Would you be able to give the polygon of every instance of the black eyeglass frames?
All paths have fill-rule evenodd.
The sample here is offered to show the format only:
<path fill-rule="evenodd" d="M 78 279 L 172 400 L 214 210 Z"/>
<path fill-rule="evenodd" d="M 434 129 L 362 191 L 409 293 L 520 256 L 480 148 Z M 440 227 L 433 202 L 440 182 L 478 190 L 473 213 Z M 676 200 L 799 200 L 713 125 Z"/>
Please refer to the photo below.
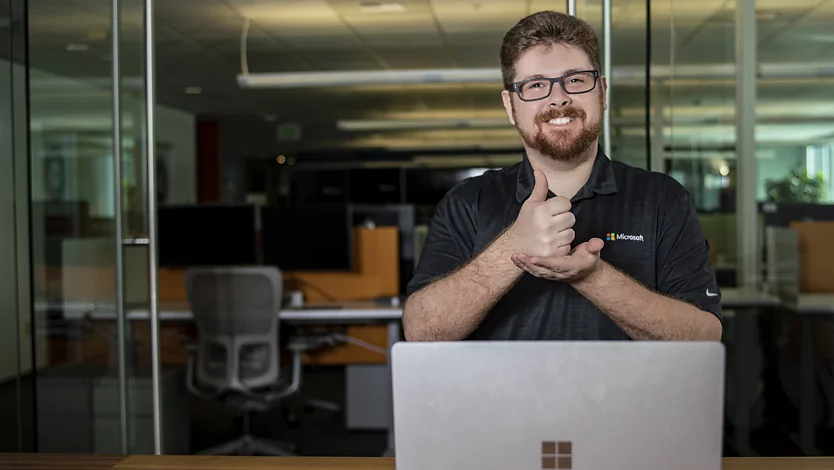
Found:
<path fill-rule="evenodd" d="M 538 77 L 516 82 L 512 84 L 512 90 L 518 94 L 519 98 L 523 101 L 534 101 L 544 99 L 551 95 L 553 84 L 558 82 L 563 90 L 567 94 L 581 94 L 590 92 L 595 88 L 600 76 L 599 70 L 585 70 L 573 72 L 559 77 L 551 78 Z"/>

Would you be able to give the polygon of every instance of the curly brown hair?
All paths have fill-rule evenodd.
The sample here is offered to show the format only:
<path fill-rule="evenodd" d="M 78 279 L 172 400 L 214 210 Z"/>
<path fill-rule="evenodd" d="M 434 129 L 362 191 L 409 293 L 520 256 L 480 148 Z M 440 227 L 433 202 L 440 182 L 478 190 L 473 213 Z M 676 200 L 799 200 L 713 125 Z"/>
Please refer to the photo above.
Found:
<path fill-rule="evenodd" d="M 503 82 L 505 89 L 511 89 L 515 73 L 515 67 L 520 56 L 529 49 L 539 45 L 564 44 L 578 47 L 587 54 L 594 68 L 600 70 L 601 66 L 598 38 L 591 26 L 586 22 L 573 16 L 553 11 L 541 11 L 533 14 L 522 19 L 512 28 L 507 32 L 503 39 L 499 55 Z"/>

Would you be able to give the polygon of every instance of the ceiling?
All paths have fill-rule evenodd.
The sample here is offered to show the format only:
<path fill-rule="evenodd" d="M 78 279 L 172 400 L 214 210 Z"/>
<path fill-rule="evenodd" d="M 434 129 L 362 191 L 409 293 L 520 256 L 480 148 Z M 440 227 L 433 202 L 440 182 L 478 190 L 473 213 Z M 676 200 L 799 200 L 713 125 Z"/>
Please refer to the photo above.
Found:
<path fill-rule="evenodd" d="M 543 9 L 565 10 L 565 0 L 398 0 L 404 11 L 386 13 L 368 12 L 373 3 L 356 0 L 178 0 L 155 2 L 155 60 L 158 100 L 166 105 L 236 124 L 244 139 L 261 143 L 247 152 L 278 152 L 350 147 L 421 148 L 495 148 L 519 145 L 516 132 L 505 122 L 499 94 L 501 83 L 270 89 L 241 89 L 235 78 L 242 72 L 241 36 L 248 17 L 246 65 L 250 73 L 459 68 L 497 68 L 497 54 L 503 34 L 522 16 Z M 658 74 L 672 79 L 653 81 L 651 111 L 662 110 L 666 139 L 681 143 L 732 143 L 735 87 L 732 75 L 686 79 L 689 71 L 710 70 L 735 62 L 735 0 L 655 0 L 651 2 L 651 62 Z M 758 56 L 761 66 L 788 73 L 788 78 L 761 77 L 758 87 L 759 142 L 809 142 L 834 137 L 834 0 L 757 0 Z M 110 0 L 29 0 L 30 61 L 36 68 L 106 87 L 111 75 Z M 612 59 L 614 70 L 611 119 L 616 136 L 644 136 L 645 91 L 642 72 L 646 59 L 646 2 L 634 0 L 613 0 Z M 124 77 L 140 77 L 143 65 L 142 0 L 122 0 L 120 63 Z M 86 106 L 109 111 L 107 91 L 100 96 L 51 90 L 31 99 L 59 103 L 58 113 Z M 338 122 L 371 120 L 387 122 L 407 120 L 421 129 L 341 131 Z M 602 33 L 601 1 L 578 1 L 578 14 Z M 301 139 L 278 140 L 276 128 L 289 123 L 299 125 Z M 200 87 L 200 94 L 186 94 L 187 87 Z"/>

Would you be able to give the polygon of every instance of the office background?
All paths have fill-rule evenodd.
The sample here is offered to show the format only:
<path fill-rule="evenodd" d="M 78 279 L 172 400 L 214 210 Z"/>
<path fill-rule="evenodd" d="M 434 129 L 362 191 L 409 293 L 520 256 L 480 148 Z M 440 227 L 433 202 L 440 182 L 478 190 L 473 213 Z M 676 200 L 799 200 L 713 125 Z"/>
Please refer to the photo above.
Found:
<path fill-rule="evenodd" d="M 161 321 L 158 362 L 151 355 L 154 332 L 140 314 L 118 331 L 114 306 L 121 297 L 124 311 L 150 312 L 152 285 L 162 312 L 182 312 L 168 305 L 189 303 L 184 281 L 188 268 L 209 265 L 276 266 L 282 270 L 285 293 L 298 292 L 307 302 L 365 301 L 378 307 L 401 293 L 416 260 L 435 204 L 456 181 L 519 161 L 522 147 L 501 106 L 497 54 L 502 36 L 521 16 L 543 9 L 567 10 L 566 1 L 418 0 L 371 2 L 356 0 L 158 0 L 148 17 L 145 0 L 2 0 L 0 8 L 0 222 L 0 449 L 81 452 L 154 452 L 196 452 L 239 435 L 242 422 L 231 408 L 187 391 L 188 346 L 198 338 L 193 320 Z M 834 420 L 832 235 L 834 231 L 834 34 L 834 1 L 610 1 L 579 1 L 575 11 L 606 39 L 611 91 L 605 143 L 613 159 L 672 175 L 694 195 L 720 283 L 727 292 L 725 338 L 728 349 L 726 455 L 834 453 Z M 253 419 L 254 434 L 293 442 L 308 455 L 376 455 L 387 449 L 384 348 L 392 331 L 387 321 L 341 322 L 337 319 L 314 326 L 290 324 L 283 332 L 329 339 L 322 351 L 305 356 L 301 398 L 290 400 Z M 156 367 L 164 416 L 155 423 L 152 389 Z M 165 443 L 155 443 L 155 426 L 162 427 Z M 467 81 L 454 78 L 461 69 L 473 72 Z M 385 71 L 405 72 L 381 84 Z"/>

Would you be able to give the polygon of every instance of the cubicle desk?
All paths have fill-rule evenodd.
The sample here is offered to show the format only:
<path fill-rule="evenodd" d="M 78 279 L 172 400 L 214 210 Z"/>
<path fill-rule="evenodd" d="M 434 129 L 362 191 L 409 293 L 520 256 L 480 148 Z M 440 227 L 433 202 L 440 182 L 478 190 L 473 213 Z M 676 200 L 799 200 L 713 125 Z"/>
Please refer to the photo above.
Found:
<path fill-rule="evenodd" d="M 352 301 L 350 302 L 329 302 L 311 303 L 302 308 L 289 308 L 281 310 L 278 315 L 281 321 L 295 325 L 325 324 L 346 326 L 369 337 L 359 337 L 365 341 L 381 346 L 389 346 L 400 337 L 400 321 L 402 314 L 402 308 L 395 304 L 382 304 L 371 301 Z M 59 312 L 69 322 L 91 321 L 116 321 L 116 307 L 111 303 L 68 302 L 56 304 L 38 304 L 35 309 Z M 305 358 L 305 363 L 314 363 L 318 365 L 375 364 L 385 364 L 388 360 L 373 352 L 367 351 L 352 345 L 345 345 L 337 352 L 319 354 L 313 359 Z M 186 302 L 161 302 L 158 311 L 163 330 L 167 328 L 177 329 L 177 325 L 193 325 L 193 315 Z M 150 315 L 147 306 L 135 307 L 128 306 L 125 317 L 135 325 L 146 326 Z M 173 357 L 163 355 L 163 362 L 185 363 L 186 357 L 184 349 Z M 377 330 L 375 325 L 387 325 L 387 329 Z M 194 335 L 193 329 L 182 332 L 189 335 Z M 76 351 L 75 356 L 82 354 Z"/>
<path fill-rule="evenodd" d="M 813 323 L 815 318 L 822 317 L 829 319 L 834 319 L 834 294 L 822 293 L 800 294 L 795 305 L 786 305 L 787 308 L 795 309 L 801 320 L 800 354 L 800 447 L 806 455 L 818 455 L 819 451 L 816 446 L 816 428 L 815 424 L 816 410 L 816 367 Z"/>
<path fill-rule="evenodd" d="M 736 341 L 739 351 L 736 355 L 737 361 L 734 367 L 734 373 L 739 382 L 741 389 L 737 396 L 739 401 L 734 418 L 735 423 L 739 432 L 735 435 L 736 444 L 743 453 L 750 455 L 752 451 L 749 444 L 750 410 L 756 397 L 755 389 L 760 368 L 750 366 L 756 362 L 756 347 L 759 336 L 759 325 L 755 314 L 764 309 L 783 307 L 798 314 L 801 322 L 800 355 L 800 417 L 798 444 L 805 455 L 820 455 L 816 445 L 816 388 L 813 319 L 821 316 L 834 319 L 834 294 L 800 294 L 795 303 L 785 302 L 772 295 L 750 289 L 722 289 L 722 305 L 724 309 L 736 309 Z"/>
<path fill-rule="evenodd" d="M 776 296 L 757 289 L 743 288 L 721 288 L 722 298 L 722 309 L 743 309 L 770 308 L 779 305 L 780 299 Z"/>
<path fill-rule="evenodd" d="M 759 338 L 759 329 L 758 312 L 780 306 L 780 299 L 776 296 L 756 289 L 744 288 L 722 288 L 722 309 L 734 311 L 735 353 L 731 355 L 732 361 L 726 366 L 736 380 L 734 396 L 736 401 L 732 415 L 735 432 L 732 437 L 734 445 L 741 455 L 755 455 L 750 442 L 751 428 L 751 410 L 756 399 L 758 391 L 758 380 L 760 367 L 756 367 Z"/>
<path fill-rule="evenodd" d="M 0 469 L 10 469 L 51 470 L 59 468 L 81 470 L 245 470 L 254 469 L 291 470 L 395 470 L 395 462 L 393 458 L 344 458 L 322 457 L 291 458 L 271 457 L 223 457 L 201 456 L 130 456 L 126 457 L 86 455 L 12 454 L 0 454 Z M 829 470 L 834 468 L 834 458 L 724 458 L 722 468 L 726 470 Z"/>
<path fill-rule="evenodd" d="M 280 320 L 289 324 L 302 325 L 323 324 L 338 325 L 387 324 L 386 345 L 388 350 L 401 338 L 400 321 L 402 317 L 402 308 L 394 303 L 384 304 L 371 301 L 353 301 L 336 303 L 323 302 L 319 303 L 310 303 L 301 308 L 284 308 L 278 314 Z M 85 320 L 116 321 L 116 310 L 113 304 L 93 304 L 77 302 L 54 306 L 41 305 L 35 308 L 62 308 L 65 319 L 78 321 Z M 186 302 L 164 302 L 159 305 L 158 313 L 160 324 L 179 322 L 193 322 L 193 314 Z M 387 365 L 387 370 L 384 397 L 386 410 L 393 410 L 393 404 L 390 363 L 387 357 L 383 357 L 381 362 Z M 127 308 L 126 317 L 129 321 L 146 322 L 150 317 L 149 309 L 143 308 Z M 394 446 L 393 419 L 393 412 L 389 411 L 385 426 L 388 436 L 388 447 L 384 455 L 392 455 Z M 377 353 L 367 352 L 372 356 Z"/>
<path fill-rule="evenodd" d="M 402 315 L 402 307 L 391 304 L 387 305 L 370 301 L 353 301 L 351 302 L 321 302 L 308 304 L 301 308 L 284 308 L 279 313 L 279 318 L 284 321 L 295 323 L 323 322 L 327 323 L 350 322 L 387 322 L 400 319 Z M 115 305 L 104 303 L 69 302 L 53 305 L 39 304 L 36 309 L 59 308 L 63 310 L 64 318 L 70 320 L 90 319 L 95 320 L 115 320 L 116 316 Z M 181 302 L 163 302 L 158 305 L 159 321 L 193 321 L 193 315 L 187 303 Z M 146 320 L 150 318 L 149 309 L 141 307 L 127 307 L 127 318 L 131 320 Z"/>

